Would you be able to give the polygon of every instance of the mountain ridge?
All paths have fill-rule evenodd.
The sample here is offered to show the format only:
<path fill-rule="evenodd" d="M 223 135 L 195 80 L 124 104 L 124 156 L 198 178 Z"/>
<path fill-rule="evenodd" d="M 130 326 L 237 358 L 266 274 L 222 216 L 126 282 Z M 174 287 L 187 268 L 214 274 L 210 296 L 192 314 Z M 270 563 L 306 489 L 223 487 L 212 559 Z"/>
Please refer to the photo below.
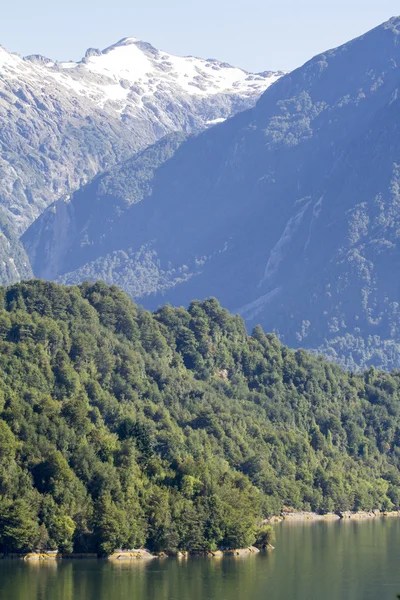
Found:
<path fill-rule="evenodd" d="M 259 94 L 279 77 L 279 73 L 251 74 L 218 61 L 180 57 L 156 50 L 149 44 L 130 39 L 130 43 L 119 43 L 101 52 L 89 50 L 79 63 L 54 62 L 38 55 L 23 58 L 0 47 L 0 217 L 12 228 L 12 247 L 18 246 L 18 251 L 8 252 L 4 245 L 0 252 L 0 259 L 7 264 L 18 255 L 22 256 L 14 276 L 7 277 L 6 273 L 15 272 L 5 269 L 3 283 L 31 275 L 27 258 L 17 239 L 46 207 L 60 198 L 67 198 L 71 193 L 114 164 L 121 162 L 165 135 L 175 131 L 196 132 L 254 104 Z"/>
<path fill-rule="evenodd" d="M 261 97 L 254 107 L 180 144 L 164 164 L 150 161 L 146 167 L 149 186 L 145 191 L 135 189 L 136 164 L 129 164 L 121 179 L 131 195 L 130 205 L 121 209 L 119 198 L 110 188 L 102 226 L 90 226 L 91 220 L 75 221 L 76 231 L 65 251 L 62 266 L 52 277 L 66 283 L 99 278 L 122 285 L 131 295 L 152 310 L 166 301 L 179 305 L 211 295 L 244 316 L 250 329 L 259 321 L 265 329 L 277 332 L 288 345 L 324 350 L 329 356 L 353 369 L 373 363 L 386 368 L 400 366 L 400 339 L 397 328 L 398 291 L 391 280 L 389 265 L 397 265 L 398 246 L 394 224 L 399 213 L 396 164 L 400 164 L 400 151 L 395 130 L 399 104 L 397 93 L 400 83 L 399 18 L 395 18 L 339 48 L 322 53 L 277 81 Z M 33 260 L 36 275 L 42 276 L 41 264 L 51 261 L 50 246 L 59 242 L 52 234 L 51 220 L 58 209 L 57 204 L 24 235 L 25 247 L 38 258 Z M 99 191 L 89 186 L 70 206 L 78 214 L 98 208 Z M 122 211 L 120 217 L 111 216 L 114 205 Z M 365 236 L 372 242 L 357 244 Z M 392 345 L 387 357 L 383 348 Z M 391 253 L 381 254 L 386 247 Z"/>

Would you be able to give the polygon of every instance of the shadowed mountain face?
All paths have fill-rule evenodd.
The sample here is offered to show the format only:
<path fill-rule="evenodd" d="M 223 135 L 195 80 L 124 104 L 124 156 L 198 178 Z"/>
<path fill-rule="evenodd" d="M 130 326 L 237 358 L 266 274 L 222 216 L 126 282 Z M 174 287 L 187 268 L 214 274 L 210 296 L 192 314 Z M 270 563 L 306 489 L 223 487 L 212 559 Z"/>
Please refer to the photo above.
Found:
<path fill-rule="evenodd" d="M 133 38 L 127 38 L 102 51 L 90 49 L 79 63 L 58 63 L 37 55 L 24 58 L 0 48 L 0 231 L 7 236 L 6 230 L 1 224 L 6 221 L 8 230 L 12 230 L 12 240 L 8 245 L 0 240 L 0 283 L 6 283 L 31 274 L 28 260 L 18 242 L 18 236 L 54 201 L 65 198 L 99 173 L 126 159 L 172 131 L 197 132 L 240 111 L 253 106 L 263 91 L 279 77 L 281 73 L 252 74 L 216 60 L 174 56 Z"/>
<path fill-rule="evenodd" d="M 36 275 L 70 283 L 97 277 L 120 285 L 143 304 L 152 308 L 167 300 L 176 305 L 212 295 L 245 318 L 250 328 L 259 321 L 266 330 L 276 331 L 288 345 L 319 349 L 352 369 L 372 363 L 386 368 L 400 365 L 399 279 L 400 195 L 400 143 L 399 139 L 400 95 L 400 18 L 395 18 L 346 45 L 317 56 L 301 68 L 279 80 L 265 92 L 255 107 L 185 142 L 178 136 L 167 138 L 138 157 L 100 177 L 74 195 L 70 203 L 55 203 L 22 237 Z"/>

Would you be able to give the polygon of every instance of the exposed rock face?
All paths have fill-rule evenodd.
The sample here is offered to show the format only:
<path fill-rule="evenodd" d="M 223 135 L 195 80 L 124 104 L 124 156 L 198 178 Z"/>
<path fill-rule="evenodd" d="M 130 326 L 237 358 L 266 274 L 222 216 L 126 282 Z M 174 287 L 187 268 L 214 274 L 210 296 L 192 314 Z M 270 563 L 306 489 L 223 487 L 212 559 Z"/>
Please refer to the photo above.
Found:
<path fill-rule="evenodd" d="M 400 367 L 400 291 L 395 274 L 400 263 L 400 145 L 399 128 L 400 102 L 400 18 L 395 18 L 358 39 L 316 57 L 301 68 L 281 78 L 265 92 L 255 107 L 185 141 L 180 140 L 142 153 L 137 162 L 133 161 L 97 180 L 73 196 L 68 207 L 58 203 L 29 229 L 23 238 L 36 274 L 69 283 L 98 278 L 118 284 L 150 309 L 166 302 L 187 306 L 192 299 L 216 296 L 222 303 L 245 318 L 250 329 L 259 322 L 268 331 L 275 331 L 288 345 L 316 349 L 353 370 L 373 364 L 385 368 Z M 58 218 L 65 210 L 68 214 L 68 241 L 59 240 Z"/>
<path fill-rule="evenodd" d="M 300 521 L 325 521 L 338 520 L 342 516 L 335 513 L 330 513 L 320 514 L 313 512 L 302 511 L 300 512 L 283 512 L 282 515 L 281 520 L 297 522 Z"/>
<path fill-rule="evenodd" d="M 340 515 L 339 515 L 341 519 L 347 519 L 360 520 L 364 519 L 375 518 L 376 514 L 372 511 L 363 511 L 355 512 L 349 511 L 345 511 L 340 513 Z"/>
<path fill-rule="evenodd" d="M 138 560 L 149 559 L 155 558 L 155 556 L 148 551 L 144 549 L 134 549 L 130 550 L 117 550 L 112 554 L 108 556 L 108 559 L 114 561 Z"/>
<path fill-rule="evenodd" d="M 90 49 L 80 63 L 57 63 L 38 55 L 22 58 L 0 47 L 0 207 L 3 217 L 12 229 L 13 242 L 8 249 L 0 242 L 0 259 L 7 264 L 0 272 L 0 282 L 6 283 L 32 274 L 26 257 L 18 258 L 23 252 L 16 239 L 52 201 L 69 197 L 70 193 L 86 183 L 98 173 L 125 159 L 172 131 L 195 132 L 254 104 L 261 93 L 280 76 L 276 73 L 251 74 L 216 61 L 170 55 L 134 38 L 128 38 L 102 51 Z"/>
<path fill-rule="evenodd" d="M 259 549 L 253 546 L 251 546 L 247 548 L 239 549 L 226 550 L 222 553 L 227 556 L 244 556 L 252 554 L 257 554 L 261 551 Z"/>

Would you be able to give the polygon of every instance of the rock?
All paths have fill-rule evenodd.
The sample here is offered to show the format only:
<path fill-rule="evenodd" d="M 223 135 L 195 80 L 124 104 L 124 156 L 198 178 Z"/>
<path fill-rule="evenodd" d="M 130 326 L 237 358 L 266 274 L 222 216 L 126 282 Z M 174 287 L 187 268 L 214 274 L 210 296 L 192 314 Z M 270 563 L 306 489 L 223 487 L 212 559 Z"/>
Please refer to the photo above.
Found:
<path fill-rule="evenodd" d="M 34 562 L 39 561 L 48 561 L 57 560 L 58 556 L 58 553 L 54 553 L 50 554 L 46 553 L 35 553 L 31 552 L 33 553 L 29 553 L 24 556 L 24 561 Z"/>
<path fill-rule="evenodd" d="M 272 516 L 267 518 L 262 521 L 262 524 L 275 523 L 279 523 L 283 521 L 283 517 L 281 516 Z"/>
<path fill-rule="evenodd" d="M 223 554 L 227 556 L 244 556 L 246 555 L 258 553 L 259 551 L 257 548 L 253 547 L 247 547 L 249 548 L 237 549 L 229 549 L 224 551 Z"/>
<path fill-rule="evenodd" d="M 331 520 L 336 520 L 340 518 L 338 514 L 332 513 L 320 514 L 311 512 L 303 511 L 298 512 L 282 512 L 281 516 L 283 520 L 290 521 L 300 521 Z"/>
<path fill-rule="evenodd" d="M 400 511 L 386 511 L 381 513 L 381 516 L 387 518 L 400 517 Z"/>
<path fill-rule="evenodd" d="M 108 560 L 116 560 L 121 561 L 126 560 L 149 559 L 156 558 L 151 553 L 144 549 L 134 549 L 132 550 L 126 550 L 116 551 L 112 554 L 108 556 Z"/>
<path fill-rule="evenodd" d="M 372 511 L 359 511 L 355 512 L 351 511 L 343 511 L 345 512 L 340 512 L 339 515 L 341 519 L 348 519 L 359 520 L 364 519 L 373 518 L 377 515 Z"/>
<path fill-rule="evenodd" d="M 222 369 L 218 371 L 217 372 L 216 374 L 219 378 L 224 379 L 228 379 L 229 374 L 227 369 Z"/>
<path fill-rule="evenodd" d="M 86 49 L 85 58 L 89 58 L 93 56 L 99 56 L 102 54 L 100 49 L 94 48 L 89 48 L 87 50 Z"/>

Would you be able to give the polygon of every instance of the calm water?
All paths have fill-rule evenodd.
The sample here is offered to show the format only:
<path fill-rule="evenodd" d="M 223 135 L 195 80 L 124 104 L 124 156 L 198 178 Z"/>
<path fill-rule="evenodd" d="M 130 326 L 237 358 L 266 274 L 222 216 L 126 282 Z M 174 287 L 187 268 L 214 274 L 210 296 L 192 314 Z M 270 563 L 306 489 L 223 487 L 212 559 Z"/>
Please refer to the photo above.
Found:
<path fill-rule="evenodd" d="M 105 561 L 85 560 L 60 562 L 56 564 L 31 564 L 18 561 L 0 561 L 0 600 L 243 600 L 395 600 L 400 590 L 400 519 L 379 519 L 360 523 L 342 523 L 286 524 L 277 526 L 277 542 L 275 551 L 255 556 L 222 559 L 192 558 L 186 561 L 170 559 L 141 562 L 110 564 Z"/>

